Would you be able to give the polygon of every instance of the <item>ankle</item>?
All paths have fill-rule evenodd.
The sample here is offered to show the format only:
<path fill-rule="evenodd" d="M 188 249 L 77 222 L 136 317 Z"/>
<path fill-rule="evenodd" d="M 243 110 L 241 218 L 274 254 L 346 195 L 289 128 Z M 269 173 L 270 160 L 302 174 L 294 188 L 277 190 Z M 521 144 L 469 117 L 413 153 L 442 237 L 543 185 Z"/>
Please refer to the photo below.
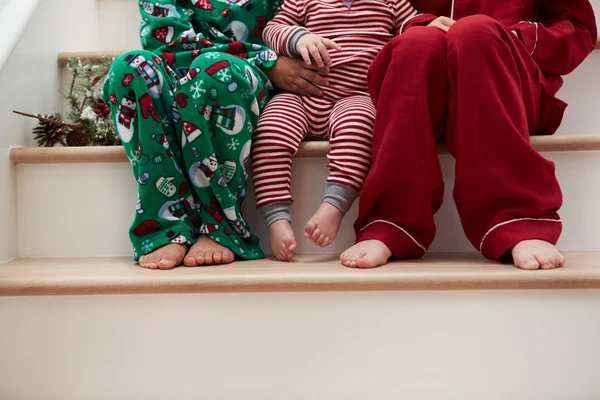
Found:
<path fill-rule="evenodd" d="M 290 223 L 292 219 L 291 214 L 291 202 L 276 202 L 260 207 L 259 210 L 267 226 L 269 227 L 278 221 L 285 220 Z"/>
<path fill-rule="evenodd" d="M 359 192 L 349 186 L 333 182 L 328 182 L 325 189 L 325 193 L 322 202 L 324 204 L 329 204 L 339 210 L 344 215 L 348 212 L 359 195 Z"/>

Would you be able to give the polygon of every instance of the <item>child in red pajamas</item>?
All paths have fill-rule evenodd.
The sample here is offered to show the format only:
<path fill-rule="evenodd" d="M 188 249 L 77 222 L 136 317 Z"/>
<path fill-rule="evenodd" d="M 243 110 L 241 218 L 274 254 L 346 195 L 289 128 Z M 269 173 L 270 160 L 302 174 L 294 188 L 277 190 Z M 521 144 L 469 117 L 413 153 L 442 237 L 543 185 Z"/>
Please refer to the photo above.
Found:
<path fill-rule="evenodd" d="M 553 134 L 559 127 L 566 104 L 554 96 L 562 84 L 561 76 L 574 70 L 594 48 L 597 36 L 594 13 L 588 0 L 413 0 L 414 7 L 425 13 L 411 18 L 403 27 L 399 36 L 383 49 L 369 70 L 369 90 L 378 111 L 373 136 L 373 165 L 360 199 L 360 214 L 355 226 L 358 243 L 342 255 L 342 264 L 351 267 L 369 268 L 384 264 L 392 255 L 400 259 L 423 256 L 435 236 L 434 214 L 441 206 L 444 188 L 435 143 L 445 133 L 447 148 L 456 159 L 456 179 L 454 197 L 467 239 L 485 256 L 493 260 L 512 260 L 517 267 L 525 269 L 550 269 L 562 266 L 565 260 L 555 247 L 562 227 L 558 212 L 562 202 L 561 190 L 555 177 L 554 164 L 537 153 L 529 144 L 530 134 Z"/>
<path fill-rule="evenodd" d="M 330 139 L 331 150 L 328 156 L 330 173 L 321 207 L 306 225 L 304 235 L 321 247 L 329 246 L 336 237 L 343 217 L 360 193 L 371 164 L 371 140 L 375 111 L 367 91 L 366 72 L 377 54 L 395 35 L 404 22 L 416 14 L 408 0 L 286 0 L 276 17 L 266 26 L 263 35 L 266 44 L 280 55 L 302 56 L 307 64 L 316 63 L 319 67 L 330 66 L 330 73 L 326 76 L 329 84 L 320 98 L 286 93 L 280 94 L 271 101 L 264 112 L 253 135 L 253 172 L 258 208 L 269 227 L 272 249 L 279 260 L 290 260 L 296 247 L 296 241 L 291 226 L 290 208 L 292 201 L 290 190 L 292 158 L 303 139 Z M 330 54 L 328 48 L 337 50 Z"/>

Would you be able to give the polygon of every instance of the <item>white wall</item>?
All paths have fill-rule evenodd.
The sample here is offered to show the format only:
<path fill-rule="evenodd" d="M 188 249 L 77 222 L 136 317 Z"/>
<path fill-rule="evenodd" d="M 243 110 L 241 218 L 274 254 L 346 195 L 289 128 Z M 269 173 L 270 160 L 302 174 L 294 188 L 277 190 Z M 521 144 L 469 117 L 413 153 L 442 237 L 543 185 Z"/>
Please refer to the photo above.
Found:
<path fill-rule="evenodd" d="M 600 291 L 552 291 L 331 293 L 46 297 L 0 298 L 0 398 L 8 400 L 198 400 L 399 400 L 595 400 L 600 399 L 600 347 L 597 340 L 600 335 Z"/>
<path fill-rule="evenodd" d="M 16 241 L 17 231 L 15 197 L 15 172 L 8 159 L 8 149 L 12 146 L 20 146 L 32 143 L 31 130 L 35 125 L 34 121 L 12 114 L 13 109 L 38 113 L 52 112 L 58 103 L 58 73 L 56 67 L 56 54 L 58 47 L 56 37 L 48 32 L 56 32 L 55 17 L 58 11 L 53 8 L 50 2 L 43 2 L 23 34 L 19 43 L 5 66 L 0 72 L 0 85 L 3 94 L 0 98 L 0 120 L 2 124 L 2 132 L 0 136 L 0 194 L 0 254 L 0 262 L 16 256 Z"/>

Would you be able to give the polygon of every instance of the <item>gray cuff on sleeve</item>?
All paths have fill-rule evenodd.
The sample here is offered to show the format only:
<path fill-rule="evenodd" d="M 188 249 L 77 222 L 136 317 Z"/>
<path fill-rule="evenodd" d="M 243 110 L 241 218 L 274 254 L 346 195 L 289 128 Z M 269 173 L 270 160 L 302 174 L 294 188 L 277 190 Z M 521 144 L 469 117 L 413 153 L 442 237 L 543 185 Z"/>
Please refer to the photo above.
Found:
<path fill-rule="evenodd" d="M 284 219 L 291 222 L 291 202 L 278 202 L 269 204 L 259 208 L 259 210 L 267 226 L 268 227 L 274 223 L 280 220 Z"/>
<path fill-rule="evenodd" d="M 348 186 L 341 184 L 332 182 L 328 182 L 326 186 L 325 193 L 322 202 L 331 204 L 337 208 L 345 215 L 349 210 L 353 204 L 355 200 L 359 197 L 359 192 Z"/>
<path fill-rule="evenodd" d="M 298 42 L 301 37 L 310 33 L 306 28 L 301 27 L 295 31 L 290 37 L 288 43 L 288 50 L 291 55 L 299 55 L 299 52 L 298 52 L 296 47 Z"/>

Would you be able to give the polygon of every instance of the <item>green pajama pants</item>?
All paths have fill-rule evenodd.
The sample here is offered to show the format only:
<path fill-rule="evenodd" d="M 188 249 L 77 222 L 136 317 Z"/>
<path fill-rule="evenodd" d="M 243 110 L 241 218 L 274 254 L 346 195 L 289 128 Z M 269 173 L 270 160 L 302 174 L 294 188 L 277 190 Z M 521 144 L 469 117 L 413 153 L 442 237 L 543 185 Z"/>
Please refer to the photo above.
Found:
<path fill-rule="evenodd" d="M 261 70 L 245 61 L 227 54 L 214 52 L 202 54 L 194 60 L 189 71 L 173 71 L 159 58 L 149 51 L 135 51 L 119 57 L 114 63 L 103 90 L 103 98 L 110 107 L 112 115 L 138 184 L 138 203 L 130 233 L 136 261 L 142 256 L 170 243 L 193 244 L 200 235 L 207 235 L 243 259 L 256 259 L 264 257 L 257 237 L 252 235 L 248 225 L 240 212 L 240 206 L 246 195 L 252 131 L 269 97 L 266 87 L 267 80 Z"/>

